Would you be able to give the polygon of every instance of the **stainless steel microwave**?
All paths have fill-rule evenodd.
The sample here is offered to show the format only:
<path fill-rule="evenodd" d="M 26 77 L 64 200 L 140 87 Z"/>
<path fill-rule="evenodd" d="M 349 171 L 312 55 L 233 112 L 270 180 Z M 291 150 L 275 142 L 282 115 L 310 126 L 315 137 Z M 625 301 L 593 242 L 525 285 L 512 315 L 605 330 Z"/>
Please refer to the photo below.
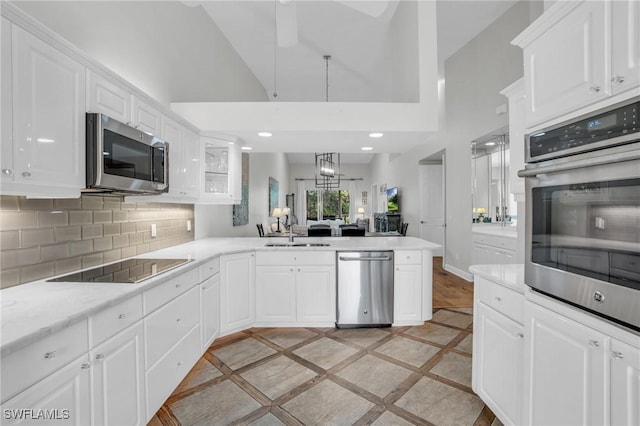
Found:
<path fill-rule="evenodd" d="M 107 192 L 115 194 L 156 194 L 168 191 L 169 185 L 168 177 L 169 163 L 169 143 L 155 136 L 139 130 L 99 113 L 86 113 L 86 187 L 88 191 Z"/>

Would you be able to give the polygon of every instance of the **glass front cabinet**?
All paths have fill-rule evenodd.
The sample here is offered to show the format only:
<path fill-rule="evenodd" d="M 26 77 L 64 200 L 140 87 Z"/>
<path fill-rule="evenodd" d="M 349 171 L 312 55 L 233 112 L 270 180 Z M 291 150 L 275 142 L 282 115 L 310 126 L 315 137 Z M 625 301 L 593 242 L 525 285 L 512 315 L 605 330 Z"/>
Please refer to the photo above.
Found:
<path fill-rule="evenodd" d="M 237 141 L 205 136 L 201 136 L 201 178 L 201 189 L 200 204 L 238 204 L 241 200 L 241 157 L 240 146 Z"/>

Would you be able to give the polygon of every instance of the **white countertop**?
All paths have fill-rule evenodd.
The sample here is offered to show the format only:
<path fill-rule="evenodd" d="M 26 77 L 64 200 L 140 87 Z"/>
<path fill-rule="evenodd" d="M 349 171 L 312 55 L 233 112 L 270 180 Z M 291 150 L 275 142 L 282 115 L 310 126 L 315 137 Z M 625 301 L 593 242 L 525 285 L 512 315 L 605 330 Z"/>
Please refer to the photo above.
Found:
<path fill-rule="evenodd" d="M 493 264 L 491 265 L 473 265 L 469 267 L 470 272 L 486 279 L 504 286 L 520 293 L 524 294 L 528 287 L 524 282 L 524 264 Z"/>
<path fill-rule="evenodd" d="M 512 225 L 502 226 L 498 224 L 472 224 L 472 233 L 479 234 L 497 236 L 516 239 L 518 235 L 517 234 L 517 227 Z"/>
<path fill-rule="evenodd" d="M 433 250 L 441 246 L 414 237 L 387 237 L 383 238 L 359 237 L 327 237 L 325 238 L 296 238 L 296 242 L 321 242 L 331 244 L 324 247 L 264 247 L 268 243 L 287 242 L 287 238 L 217 238 L 203 239 L 148 253 L 135 257 L 142 258 L 176 258 L 193 259 L 189 263 L 137 284 L 91 283 L 49 282 L 41 280 L 0 290 L 0 311 L 1 329 L 0 356 L 4 356 L 27 345 L 80 321 L 108 307 L 116 304 L 187 271 L 219 255 L 258 250 L 273 251 L 307 250 L 322 251 L 357 250 Z"/>

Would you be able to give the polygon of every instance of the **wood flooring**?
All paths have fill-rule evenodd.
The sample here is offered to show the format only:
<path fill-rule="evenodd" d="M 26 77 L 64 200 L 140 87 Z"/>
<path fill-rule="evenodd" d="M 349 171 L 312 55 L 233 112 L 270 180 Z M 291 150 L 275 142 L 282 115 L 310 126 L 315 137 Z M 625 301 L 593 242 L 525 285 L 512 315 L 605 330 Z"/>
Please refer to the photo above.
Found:
<path fill-rule="evenodd" d="M 473 307 L 473 283 L 465 280 L 444 270 L 442 265 L 443 257 L 433 257 L 433 308 L 468 308 Z"/>

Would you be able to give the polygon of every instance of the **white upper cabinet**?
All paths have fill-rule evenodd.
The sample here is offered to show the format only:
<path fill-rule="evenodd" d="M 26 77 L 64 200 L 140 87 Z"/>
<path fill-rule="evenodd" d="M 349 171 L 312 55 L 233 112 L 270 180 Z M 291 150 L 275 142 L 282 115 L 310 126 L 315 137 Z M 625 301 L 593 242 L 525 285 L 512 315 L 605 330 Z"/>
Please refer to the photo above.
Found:
<path fill-rule="evenodd" d="M 85 187 L 85 149 L 84 140 L 85 118 L 85 67 L 19 27 L 12 25 L 11 72 L 13 139 L 5 139 L 4 129 L 2 142 L 3 166 L 3 194 L 25 195 L 35 197 L 78 197 L 81 189 Z M 12 152 L 13 158 L 11 164 L 6 161 L 4 154 Z M 5 46 L 3 41 L 3 74 L 5 70 Z M 8 103 L 3 92 L 3 111 Z M 3 75 L 3 85 L 7 84 Z M 13 143 L 10 148 L 4 145 Z M 3 27 L 3 39 L 6 31 Z"/>
<path fill-rule="evenodd" d="M 153 107 L 148 104 L 133 94 L 131 106 L 132 114 L 131 125 L 137 129 L 163 138 L 165 137 L 162 133 L 161 127 L 162 125 L 162 114 Z"/>
<path fill-rule="evenodd" d="M 612 26 L 612 55 L 611 74 L 612 92 L 615 94 L 637 86 L 640 82 L 640 3 L 636 0 L 617 0 L 611 2 Z"/>
<path fill-rule="evenodd" d="M 131 120 L 131 95 L 128 91 L 91 70 L 87 70 L 87 112 L 102 113 L 114 119 L 126 124 L 130 124 Z"/>
<path fill-rule="evenodd" d="M 0 92 L 1 100 L 0 113 L 1 119 L 0 130 L 1 134 L 0 171 L 0 180 L 3 184 L 13 181 L 13 165 L 12 102 L 11 37 L 11 24 L 7 19 L 3 18 L 0 26 L 1 34 L 0 40 L 1 44 L 0 55 L 0 75 L 1 81 Z"/>
<path fill-rule="evenodd" d="M 221 139 L 203 136 L 201 136 L 201 172 L 200 179 L 201 194 L 199 202 L 203 204 L 235 204 L 241 202 L 241 156 L 239 144 L 235 141 Z"/>

